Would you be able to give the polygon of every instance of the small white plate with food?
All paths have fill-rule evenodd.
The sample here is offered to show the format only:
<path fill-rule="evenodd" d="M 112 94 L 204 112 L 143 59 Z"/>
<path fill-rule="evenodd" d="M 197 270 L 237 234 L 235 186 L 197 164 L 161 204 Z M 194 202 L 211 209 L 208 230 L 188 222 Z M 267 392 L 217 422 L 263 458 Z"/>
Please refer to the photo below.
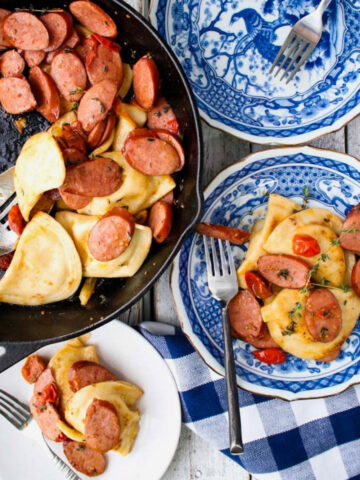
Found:
<path fill-rule="evenodd" d="M 151 345 L 134 329 L 120 322 L 115 321 L 85 336 L 44 347 L 26 360 L 18 363 L 0 375 L 0 388 L 29 404 L 33 417 L 29 425 L 28 438 L 32 431 L 41 429 L 53 451 L 65 461 L 82 478 L 99 475 L 103 479 L 125 478 L 129 480 L 159 480 L 169 466 L 177 447 L 181 426 L 181 409 L 176 385 L 170 371 L 161 357 Z M 1 418 L 0 439 L 2 447 L 0 454 L 0 478 L 17 480 L 23 478 L 13 461 L 21 449 L 22 461 L 30 469 L 36 461 L 36 453 L 47 448 L 43 442 L 30 444 L 25 436 L 15 430 L 13 426 Z M 52 474 L 50 464 L 47 471 L 47 479 Z M 28 478 L 40 478 L 32 472 Z M 36 466 L 34 472 L 40 467 Z"/>
<path fill-rule="evenodd" d="M 234 341 L 234 352 L 239 386 L 254 393 L 279 397 L 288 400 L 321 397 L 341 392 L 349 386 L 360 381 L 360 326 L 358 320 L 360 309 L 360 216 L 360 170 L 358 161 L 348 155 L 306 147 L 294 147 L 258 152 L 222 171 L 205 190 L 205 213 L 202 224 L 197 227 L 197 232 L 232 241 L 232 251 L 236 261 L 239 284 L 239 292 L 229 305 L 229 313 Z M 195 233 L 187 239 L 175 261 L 172 276 L 172 287 L 176 306 L 183 330 L 206 363 L 220 374 L 224 374 L 224 356 L 220 304 L 209 294 L 202 236 Z"/>

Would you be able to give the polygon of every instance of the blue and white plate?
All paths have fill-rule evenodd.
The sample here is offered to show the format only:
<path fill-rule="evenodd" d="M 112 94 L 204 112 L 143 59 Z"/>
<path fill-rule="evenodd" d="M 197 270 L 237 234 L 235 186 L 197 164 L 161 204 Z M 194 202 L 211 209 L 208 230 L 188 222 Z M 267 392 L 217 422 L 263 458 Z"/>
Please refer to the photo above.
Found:
<path fill-rule="evenodd" d="M 250 155 L 246 160 L 228 167 L 217 176 L 205 190 L 205 212 L 203 221 L 243 228 L 249 231 L 254 222 L 265 215 L 269 193 L 277 193 L 302 203 L 304 187 L 308 186 L 311 194 L 309 205 L 326 208 L 343 218 L 350 206 L 360 203 L 360 165 L 357 160 L 345 154 L 306 147 L 294 147 L 263 151 Z M 233 340 L 238 385 L 251 392 L 284 398 L 288 400 L 328 396 L 342 391 L 350 385 L 360 382 L 360 321 L 343 346 L 340 356 L 334 361 L 327 363 L 302 359 L 289 355 L 287 361 L 278 365 L 267 365 L 255 359 L 251 352 L 255 348 L 240 340 Z M 183 330 L 203 359 L 212 369 L 224 375 L 223 346 L 220 305 L 209 294 L 202 238 L 194 232 L 185 242 L 174 262 L 171 280 L 175 303 Z M 232 245 L 237 267 L 245 256 L 247 244 L 240 246 Z"/>
<path fill-rule="evenodd" d="M 314 10 L 320 0 L 153 0 L 150 16 L 152 22 L 177 55 L 188 77 L 203 117 L 210 125 L 219 128 L 248 141 L 265 144 L 291 145 L 308 142 L 317 137 L 340 128 L 360 112 L 360 5 L 358 0 L 332 0 L 324 15 L 325 27 L 322 39 L 305 65 L 288 85 L 268 73 L 274 59 L 291 28 L 301 17 Z"/>

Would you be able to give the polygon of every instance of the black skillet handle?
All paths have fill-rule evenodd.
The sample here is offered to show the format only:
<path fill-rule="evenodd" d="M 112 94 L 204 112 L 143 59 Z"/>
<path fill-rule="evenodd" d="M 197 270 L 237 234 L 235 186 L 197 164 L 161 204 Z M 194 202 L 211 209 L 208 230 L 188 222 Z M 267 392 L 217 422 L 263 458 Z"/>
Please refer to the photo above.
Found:
<path fill-rule="evenodd" d="M 16 363 L 33 353 L 44 345 L 44 343 L 0 343 L 0 373 L 4 371 Z"/>

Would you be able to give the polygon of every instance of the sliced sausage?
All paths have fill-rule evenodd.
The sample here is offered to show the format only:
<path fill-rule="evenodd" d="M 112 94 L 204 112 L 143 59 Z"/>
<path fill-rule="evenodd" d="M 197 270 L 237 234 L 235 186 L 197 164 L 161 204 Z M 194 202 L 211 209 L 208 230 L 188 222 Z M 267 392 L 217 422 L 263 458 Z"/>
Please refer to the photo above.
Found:
<path fill-rule="evenodd" d="M 334 360 L 340 355 L 341 351 L 341 349 L 338 349 L 331 353 L 320 359 L 317 359 L 317 361 L 325 362 L 329 362 Z"/>
<path fill-rule="evenodd" d="M 231 244 L 232 243 L 240 245 L 248 241 L 250 237 L 250 233 L 241 229 L 219 225 L 207 223 L 199 223 L 196 228 L 196 232 L 200 234 L 224 240 L 228 240 Z"/>
<path fill-rule="evenodd" d="M 354 266 L 352 270 L 351 279 L 351 281 L 353 289 L 358 296 L 360 297 L 360 260 L 358 260 L 356 264 Z"/>
<path fill-rule="evenodd" d="M 96 54 L 93 60 L 89 66 L 87 66 L 87 73 L 90 81 L 93 85 L 105 79 L 112 80 L 120 87 L 123 79 L 123 70 L 121 58 L 119 52 L 115 52 L 100 44 L 96 49 Z"/>
<path fill-rule="evenodd" d="M 169 192 L 160 199 L 160 201 L 163 201 L 171 205 L 173 205 L 174 201 L 174 190 L 172 190 Z"/>
<path fill-rule="evenodd" d="M 51 63 L 50 74 L 57 86 L 62 96 L 69 102 L 79 101 L 83 94 L 86 87 L 87 77 L 85 68 L 80 58 L 75 53 L 62 51 L 63 52 L 57 54 L 53 59 Z"/>
<path fill-rule="evenodd" d="M 36 109 L 51 123 L 53 123 L 60 118 L 60 97 L 56 85 L 50 76 L 42 70 L 38 65 L 30 69 L 29 76 L 29 81 L 37 103 Z"/>
<path fill-rule="evenodd" d="M 50 384 L 55 383 L 55 380 L 53 376 L 50 368 L 46 368 L 41 374 L 37 380 L 34 387 L 34 394 L 35 396 L 42 393 L 46 386 Z"/>
<path fill-rule="evenodd" d="M 117 85 L 115 82 L 108 80 L 104 80 L 89 89 L 81 99 L 78 110 L 78 119 L 81 123 L 85 132 L 90 132 L 93 127 L 100 121 L 104 119 L 111 108 L 117 93 Z"/>
<path fill-rule="evenodd" d="M 25 62 L 22 56 L 15 50 L 9 50 L 4 53 L 1 57 L 0 62 L 0 68 L 1 74 L 5 77 L 13 77 L 21 75 L 25 67 Z"/>
<path fill-rule="evenodd" d="M 136 100 L 140 106 L 146 110 L 150 110 L 152 109 L 157 98 L 160 86 L 160 76 L 156 64 L 153 59 L 147 56 L 144 56 L 135 63 L 133 67 L 133 87 Z"/>
<path fill-rule="evenodd" d="M 260 304 L 252 293 L 248 290 L 240 290 L 230 302 L 228 306 L 228 311 L 231 328 L 235 336 L 243 338 L 251 336 L 252 337 L 256 337 L 260 334 L 263 323 Z"/>
<path fill-rule="evenodd" d="M 62 442 L 65 438 L 63 434 L 60 430 L 58 426 L 58 422 L 61 418 L 57 409 L 53 404 L 48 402 L 44 404 L 39 406 L 35 403 L 36 399 L 34 395 L 30 401 L 30 409 L 31 413 L 38 424 L 42 432 L 47 439 L 57 442 Z"/>
<path fill-rule="evenodd" d="M 22 368 L 21 372 L 23 377 L 28 383 L 32 384 L 36 382 L 46 367 L 44 360 L 37 354 L 33 354 L 26 359 L 25 363 Z"/>
<path fill-rule="evenodd" d="M 325 343 L 330 342 L 338 336 L 342 326 L 342 312 L 338 301 L 331 291 L 325 288 L 320 288 L 311 291 L 307 299 L 305 307 L 305 322 L 308 330 L 314 340 Z"/>
<path fill-rule="evenodd" d="M 103 119 L 95 125 L 91 131 L 89 133 L 87 141 L 88 145 L 92 149 L 101 144 L 101 139 L 105 129 L 106 123 L 106 119 Z"/>
<path fill-rule="evenodd" d="M 96 451 L 105 452 L 112 449 L 119 443 L 120 437 L 120 424 L 118 415 L 114 405 L 109 402 L 104 400 L 94 399 L 87 409 L 85 420 L 85 437 L 87 445 Z"/>
<path fill-rule="evenodd" d="M 12 13 L 3 20 L 2 25 L 2 30 L 5 38 L 10 44 L 18 49 L 25 50 L 45 50 L 49 44 L 49 34 L 44 24 L 36 16 L 31 13 L 22 11 Z"/>
<path fill-rule="evenodd" d="M 17 114 L 32 111 L 36 106 L 36 101 L 28 82 L 25 78 L 9 77 L 0 79 L 0 101 L 5 111 L 11 114 Z"/>
<path fill-rule="evenodd" d="M 153 130 L 159 138 L 167 142 L 173 146 L 177 152 L 179 156 L 180 160 L 180 166 L 178 169 L 178 171 L 182 169 L 185 163 L 185 157 L 184 150 L 177 136 L 166 130 L 162 129 L 157 129 Z"/>
<path fill-rule="evenodd" d="M 64 443 L 64 453 L 67 459 L 74 469 L 88 476 L 96 476 L 101 474 L 105 471 L 106 465 L 106 461 L 105 457 L 102 453 L 94 451 L 90 447 L 83 443 L 70 440 L 66 440 Z"/>
<path fill-rule="evenodd" d="M 152 231 L 153 237 L 157 243 L 163 243 L 169 235 L 172 227 L 173 219 L 173 211 L 171 206 L 169 203 L 162 201 L 157 201 L 152 207 L 150 212 L 149 221 L 149 225 Z"/>
<path fill-rule="evenodd" d="M 105 215 L 94 225 L 89 234 L 88 241 L 88 245 L 90 252 L 96 260 L 103 262 L 110 261 L 120 256 L 128 247 L 131 241 L 134 232 L 135 226 L 134 218 L 128 210 L 120 207 L 115 207 Z"/>
<path fill-rule="evenodd" d="M 4 270 L 3 271 L 8 269 L 11 263 L 12 259 L 14 255 L 14 252 L 9 252 L 11 253 L 5 254 L 0 256 L 0 270 Z"/>
<path fill-rule="evenodd" d="M 74 165 L 82 163 L 88 160 L 87 156 L 82 152 L 79 150 L 75 148 L 65 148 L 62 152 L 65 163 L 68 164 Z"/>
<path fill-rule="evenodd" d="M 65 182 L 60 188 L 60 192 L 65 192 L 92 197 L 99 197 L 109 195 L 118 189 L 122 182 L 122 171 L 117 163 L 110 159 L 98 157 L 73 167 L 67 167 Z"/>
<path fill-rule="evenodd" d="M 348 214 L 344 222 L 342 227 L 342 231 L 340 235 L 340 242 L 342 247 L 355 253 L 360 254 L 360 204 L 352 208 Z"/>
<path fill-rule="evenodd" d="M 181 161 L 177 152 L 174 147 L 167 142 L 158 138 L 151 136 L 146 137 L 142 136 L 131 136 L 129 135 L 124 144 L 122 151 L 128 163 L 135 169 L 146 175 L 153 176 L 171 174 L 178 170 L 181 165 Z"/>
<path fill-rule="evenodd" d="M 70 3 L 69 7 L 71 12 L 79 22 L 93 32 L 106 37 L 115 38 L 117 35 L 117 29 L 116 25 L 110 16 L 106 13 L 98 6 L 90 1 L 86 0 L 80 0 Z"/>
<path fill-rule="evenodd" d="M 269 332 L 267 324 L 263 322 L 259 335 L 256 337 L 249 335 L 244 337 L 243 340 L 256 348 L 262 349 L 269 348 L 277 348 L 279 345 L 274 341 Z"/>
<path fill-rule="evenodd" d="M 44 23 L 47 30 L 49 34 L 49 42 L 48 46 L 45 50 L 46 52 L 50 52 L 58 49 L 67 39 L 71 35 L 73 26 L 72 18 L 70 14 L 64 11 L 65 12 L 50 12 L 45 14 L 40 17 L 41 21 Z"/>
<path fill-rule="evenodd" d="M 117 117 L 116 116 L 112 111 L 108 116 L 106 120 L 106 123 L 105 128 L 100 141 L 100 145 L 101 145 L 107 141 L 111 135 L 113 130 L 115 127 Z"/>
<path fill-rule="evenodd" d="M 80 122 L 74 122 L 70 125 L 64 125 L 62 129 L 63 138 L 65 139 L 66 143 L 69 148 L 74 148 L 83 153 L 86 154 L 87 150 L 86 139 L 87 141 L 87 136 L 83 131 Z"/>
<path fill-rule="evenodd" d="M 56 201 L 60 200 L 61 196 L 58 188 L 54 189 L 52 189 L 45 192 L 45 195 L 51 200 L 55 202 Z"/>
<path fill-rule="evenodd" d="M 309 279 L 310 266 L 304 260 L 288 255 L 283 255 L 274 254 L 268 255 L 261 256 L 258 260 L 257 265 L 260 272 L 264 278 L 275 285 L 285 288 L 296 289 L 305 287 Z"/>
<path fill-rule="evenodd" d="M 168 131 L 178 136 L 179 130 L 179 125 L 176 117 L 171 107 L 168 103 L 166 99 L 163 97 L 157 101 L 153 107 L 148 113 L 147 124 L 150 129 L 163 129 Z"/>
<path fill-rule="evenodd" d="M 76 210 L 81 209 L 88 205 L 92 199 L 92 197 L 88 197 L 76 194 L 69 193 L 60 189 L 60 195 L 65 204 L 71 209 Z"/>
<path fill-rule="evenodd" d="M 66 46 L 73 49 L 79 45 L 81 40 L 80 41 L 80 37 L 75 28 L 74 27 L 69 37 L 66 41 L 65 46 Z"/>
<path fill-rule="evenodd" d="M 30 69 L 31 68 L 39 65 L 44 61 L 46 54 L 44 51 L 24 51 L 23 55 L 26 62 Z"/>
<path fill-rule="evenodd" d="M 11 45 L 5 38 L 2 29 L 2 25 L 3 21 L 7 16 L 11 14 L 12 13 L 8 10 L 0 8 L 0 46 L 6 48 L 10 47 Z"/>
<path fill-rule="evenodd" d="M 20 236 L 22 233 L 26 225 L 26 222 L 23 217 L 18 204 L 14 204 L 16 205 L 13 205 L 9 212 L 8 217 L 8 223 L 11 230 L 15 233 Z"/>
<path fill-rule="evenodd" d="M 112 381 L 116 380 L 116 376 L 114 375 L 104 367 L 94 362 L 88 361 L 78 361 L 72 365 L 68 372 L 68 380 L 72 391 L 75 392 L 86 386 L 97 383 L 107 381 Z"/>
<path fill-rule="evenodd" d="M 57 55 L 63 51 L 61 48 L 60 49 L 49 52 L 46 53 L 45 59 L 45 63 L 48 63 L 46 64 L 51 65 L 52 62 L 56 55 Z"/>

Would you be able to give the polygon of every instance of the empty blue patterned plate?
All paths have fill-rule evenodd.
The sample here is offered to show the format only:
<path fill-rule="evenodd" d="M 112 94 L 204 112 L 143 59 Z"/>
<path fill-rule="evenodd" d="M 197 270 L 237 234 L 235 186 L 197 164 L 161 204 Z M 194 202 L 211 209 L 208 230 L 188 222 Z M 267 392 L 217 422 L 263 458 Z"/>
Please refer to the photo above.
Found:
<path fill-rule="evenodd" d="M 360 8 L 358 0 L 332 0 L 324 15 L 325 29 L 321 40 L 308 61 L 288 85 L 268 73 L 270 67 L 291 28 L 301 17 L 314 10 L 320 0 L 153 0 L 150 16 L 152 22 L 177 55 L 188 77 L 203 117 L 209 124 L 251 142 L 267 144 L 275 143 L 285 145 L 304 143 L 340 128 L 360 112 Z"/>
<path fill-rule="evenodd" d="M 203 221 L 250 229 L 254 222 L 265 215 L 269 193 L 277 193 L 302 203 L 304 187 L 308 186 L 310 190 L 310 206 L 327 208 L 343 218 L 350 206 L 360 203 L 360 164 L 356 159 L 344 154 L 307 147 L 295 147 L 263 151 L 251 155 L 244 161 L 234 164 L 220 173 L 205 190 L 205 212 Z M 239 386 L 251 392 L 284 398 L 288 400 L 328 396 L 342 391 L 350 385 L 360 382 L 360 321 L 343 345 L 340 356 L 334 361 L 327 363 L 302 359 L 289 355 L 287 361 L 278 365 L 267 365 L 255 359 L 251 352 L 254 348 L 241 340 L 233 340 L 234 352 Z M 219 374 L 224 374 L 223 361 L 223 344 L 220 305 L 209 294 L 202 238 L 194 233 L 187 238 L 174 262 L 171 283 L 178 314 L 183 330 L 206 363 Z M 247 244 L 242 246 L 233 245 L 232 250 L 238 267 L 245 255 Z"/>

